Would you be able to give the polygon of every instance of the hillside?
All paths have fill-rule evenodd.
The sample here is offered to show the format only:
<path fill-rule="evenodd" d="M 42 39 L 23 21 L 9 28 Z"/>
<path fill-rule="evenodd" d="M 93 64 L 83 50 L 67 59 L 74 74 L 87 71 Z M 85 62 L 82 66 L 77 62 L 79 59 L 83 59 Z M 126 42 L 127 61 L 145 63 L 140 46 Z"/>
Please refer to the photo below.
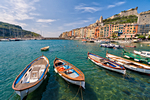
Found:
<path fill-rule="evenodd" d="M 130 23 L 137 23 L 137 21 L 138 17 L 134 15 L 132 15 L 128 16 L 118 17 L 111 19 L 105 19 L 102 21 L 106 24 L 117 24 Z"/>
<path fill-rule="evenodd" d="M 38 34 L 30 31 L 24 30 L 23 30 L 21 26 L 11 24 L 2 22 L 0 22 L 0 38 L 16 38 L 14 37 L 23 38 L 27 38 L 36 37 L 40 37 L 42 36 Z"/>

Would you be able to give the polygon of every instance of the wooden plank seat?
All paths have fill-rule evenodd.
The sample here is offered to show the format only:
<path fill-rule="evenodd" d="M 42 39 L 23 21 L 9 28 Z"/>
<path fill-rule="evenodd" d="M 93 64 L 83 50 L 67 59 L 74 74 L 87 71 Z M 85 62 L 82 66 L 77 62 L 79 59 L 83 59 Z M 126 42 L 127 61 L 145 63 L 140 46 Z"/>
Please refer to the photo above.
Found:
<path fill-rule="evenodd" d="M 64 72 L 69 70 L 74 68 L 68 68 L 70 69 L 66 69 L 62 71 L 60 71 L 58 72 L 64 73 Z"/>

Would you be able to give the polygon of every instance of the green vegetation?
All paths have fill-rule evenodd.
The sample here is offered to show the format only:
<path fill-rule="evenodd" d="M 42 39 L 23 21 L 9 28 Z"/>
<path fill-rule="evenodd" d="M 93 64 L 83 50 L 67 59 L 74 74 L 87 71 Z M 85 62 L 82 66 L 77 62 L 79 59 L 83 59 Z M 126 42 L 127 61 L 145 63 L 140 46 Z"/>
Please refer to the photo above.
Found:
<path fill-rule="evenodd" d="M 141 35 L 137 38 L 144 39 L 145 39 L 145 36 L 143 35 Z"/>
<path fill-rule="evenodd" d="M 21 26 L 10 24 L 2 22 L 0 22 L 0 38 L 14 38 L 17 37 L 19 38 L 23 37 L 21 38 L 25 37 L 29 38 L 34 37 L 40 37 L 42 36 L 38 34 L 30 31 L 24 30 L 23 30 Z"/>
<path fill-rule="evenodd" d="M 138 17 L 134 15 L 130 15 L 130 16 L 116 17 L 112 19 L 106 19 L 102 21 L 106 24 L 119 24 L 128 23 L 132 23 L 137 22 Z"/>

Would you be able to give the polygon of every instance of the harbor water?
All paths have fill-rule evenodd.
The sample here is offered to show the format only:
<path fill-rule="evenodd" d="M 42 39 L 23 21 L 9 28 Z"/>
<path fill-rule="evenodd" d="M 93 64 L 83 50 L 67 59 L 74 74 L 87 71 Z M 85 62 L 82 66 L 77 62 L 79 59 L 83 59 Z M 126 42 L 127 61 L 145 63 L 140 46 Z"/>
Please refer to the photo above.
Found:
<path fill-rule="evenodd" d="M 47 74 L 48 77 L 46 79 L 39 88 L 38 88 L 33 92 L 27 96 L 26 100 L 105 100 L 103 99 L 112 100 L 146 100 L 150 99 L 150 76 L 143 74 L 131 71 L 127 69 L 126 75 L 119 74 L 106 69 L 100 67 L 96 65 L 87 58 L 87 53 L 90 52 L 100 56 L 105 57 L 107 51 L 112 54 L 123 57 L 123 49 L 113 49 L 100 47 L 98 43 L 82 43 L 81 41 L 67 40 L 31 40 L 29 41 L 24 41 L 4 42 L 0 42 L 0 56 L 1 54 L 0 63 L 0 100 L 20 100 L 20 97 L 16 94 L 12 88 L 12 84 L 15 79 L 24 68 L 31 62 L 35 59 L 43 54 L 49 59 L 50 65 L 49 71 Z M 57 57 L 63 59 L 69 62 L 78 68 L 84 73 L 85 77 L 85 90 L 81 90 L 78 86 L 71 84 L 62 79 L 59 75 L 54 72 L 53 65 L 53 61 Z M 127 45 L 133 45 L 138 47 L 136 48 L 126 48 L 127 51 L 131 52 L 135 49 L 136 50 L 150 50 L 150 47 L 147 46 L 147 44 L 135 43 L 130 44 L 124 44 Z M 46 46 L 50 46 L 49 51 L 42 51 L 39 49 Z"/>

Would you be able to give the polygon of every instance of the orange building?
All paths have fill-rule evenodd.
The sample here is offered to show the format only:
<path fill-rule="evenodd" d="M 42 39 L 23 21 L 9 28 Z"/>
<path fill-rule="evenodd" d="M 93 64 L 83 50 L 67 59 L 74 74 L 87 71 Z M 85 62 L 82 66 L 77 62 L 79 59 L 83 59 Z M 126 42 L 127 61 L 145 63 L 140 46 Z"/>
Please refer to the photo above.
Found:
<path fill-rule="evenodd" d="M 96 28 L 95 26 L 95 38 L 99 38 L 100 36 L 100 32 L 99 27 L 101 26 L 97 26 Z"/>
<path fill-rule="evenodd" d="M 72 35 L 72 31 L 69 31 L 68 33 L 68 37 L 71 37 Z"/>

